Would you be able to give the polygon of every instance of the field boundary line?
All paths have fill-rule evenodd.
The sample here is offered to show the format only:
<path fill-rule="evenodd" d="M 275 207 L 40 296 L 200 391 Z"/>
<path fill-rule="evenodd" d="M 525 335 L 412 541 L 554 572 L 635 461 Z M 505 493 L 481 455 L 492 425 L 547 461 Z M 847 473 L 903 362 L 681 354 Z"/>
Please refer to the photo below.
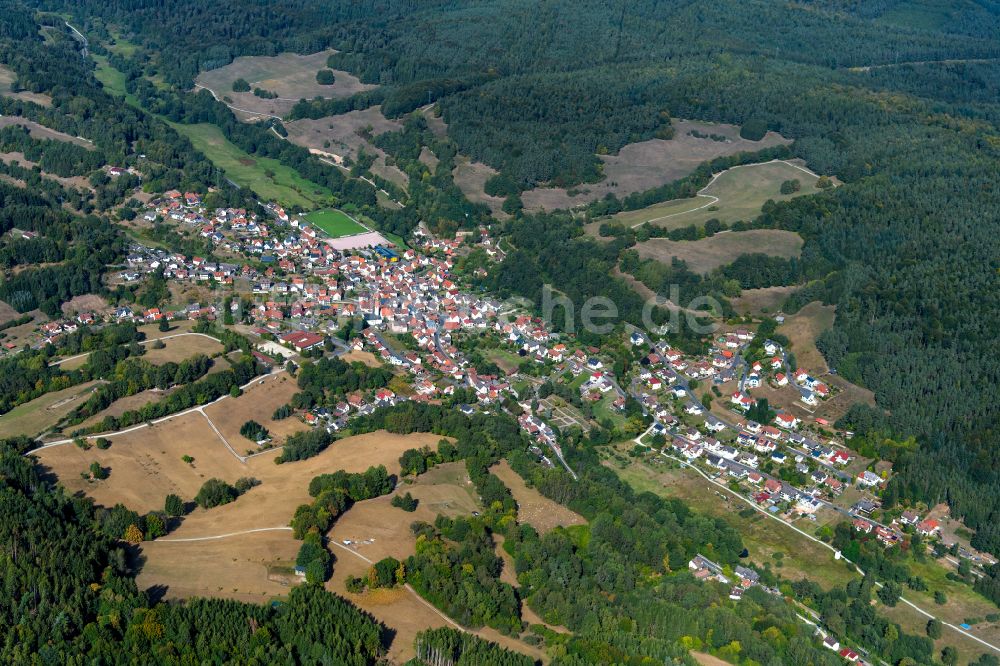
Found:
<path fill-rule="evenodd" d="M 198 537 L 176 538 L 161 538 L 153 540 L 156 543 L 171 543 L 194 542 L 217 540 L 249 534 L 276 531 L 292 531 L 293 527 L 285 526 L 278 527 L 256 528 L 217 535 Z"/>
<path fill-rule="evenodd" d="M 194 88 L 208 90 L 215 100 L 222 103 L 232 110 L 239 111 L 243 113 L 275 119 L 281 120 L 283 119 L 279 116 L 263 112 L 259 112 L 241 108 L 228 103 L 221 99 L 219 97 L 214 90 L 204 85 L 195 82 Z"/>
<path fill-rule="evenodd" d="M 185 336 L 197 336 L 206 338 L 218 342 L 222 342 L 217 338 L 203 333 L 191 332 L 182 332 L 162 337 L 142 340 L 137 342 L 138 345 L 143 346 L 158 341 L 172 339 Z M 73 360 L 91 355 L 94 352 L 86 352 L 69 357 L 64 358 L 51 365 L 59 365 Z"/>
<path fill-rule="evenodd" d="M 418 601 L 429 608 L 447 622 L 454 627 L 461 631 L 468 633 L 475 633 L 470 631 L 456 622 L 418 594 L 409 583 L 403 585 Z M 353 549 L 329 537 L 328 542 L 354 555 L 369 564 L 374 565 L 374 561 Z"/>
<path fill-rule="evenodd" d="M 784 159 L 775 159 L 765 162 L 736 165 L 714 174 L 706 185 L 697 191 L 694 197 L 689 198 L 705 197 L 713 199 L 713 201 L 689 210 L 677 212 L 643 221 L 629 227 L 634 229 L 649 223 L 653 223 L 677 216 L 688 214 L 703 209 L 721 201 L 718 197 L 706 193 L 707 189 L 711 187 L 719 177 L 728 172 L 736 169 L 762 166 L 776 163 L 780 163 L 799 170 L 817 179 L 821 177 L 807 168 Z M 670 200 L 652 205 L 660 205 L 678 201 L 684 201 L 688 198 Z"/>
<path fill-rule="evenodd" d="M 194 407 L 150 421 L 145 422 L 119 431 L 87 435 L 80 437 L 86 441 L 103 437 L 109 438 L 131 433 L 138 430 L 155 425 L 196 412 L 231 397 L 228 393 L 206 404 Z M 77 438 L 68 438 L 47 443 L 25 452 L 25 457 L 46 449 L 73 443 Z M 263 375 L 259 375 L 240 387 L 241 392 L 255 383 L 285 372 L 283 368 Z"/>

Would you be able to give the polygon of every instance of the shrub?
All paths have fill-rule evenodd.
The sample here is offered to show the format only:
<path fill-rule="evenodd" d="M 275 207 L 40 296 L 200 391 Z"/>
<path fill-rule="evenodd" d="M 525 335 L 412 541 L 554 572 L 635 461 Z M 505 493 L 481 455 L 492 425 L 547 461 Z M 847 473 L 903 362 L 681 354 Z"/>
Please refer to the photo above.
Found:
<path fill-rule="evenodd" d="M 322 69 L 317 72 L 316 77 L 317 83 L 321 85 L 333 85 L 335 82 L 335 76 L 333 71 L 329 69 Z"/>
<path fill-rule="evenodd" d="M 233 92 L 249 92 L 251 88 L 250 84 L 246 80 L 242 78 L 238 78 L 233 82 L 232 87 Z"/>
<path fill-rule="evenodd" d="M 203 508 L 210 508 L 221 505 L 227 504 L 235 500 L 239 495 L 237 489 L 219 478 L 212 478 L 205 482 L 195 497 L 195 502 Z"/>
<path fill-rule="evenodd" d="M 418 505 L 418 500 L 412 496 L 412 495 L 409 491 L 403 495 L 396 495 L 391 501 L 392 506 L 399 508 L 407 512 L 411 512 L 415 511 Z"/>

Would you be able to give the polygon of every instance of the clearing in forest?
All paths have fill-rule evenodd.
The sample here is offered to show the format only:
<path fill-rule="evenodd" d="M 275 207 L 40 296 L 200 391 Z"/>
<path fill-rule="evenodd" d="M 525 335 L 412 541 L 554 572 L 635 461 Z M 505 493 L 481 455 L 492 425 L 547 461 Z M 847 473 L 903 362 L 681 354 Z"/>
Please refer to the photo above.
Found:
<path fill-rule="evenodd" d="M 518 505 L 518 516 L 520 521 L 532 525 L 538 532 L 543 534 L 557 527 L 566 527 L 586 524 L 586 519 L 568 508 L 545 497 L 535 488 L 528 487 L 522 477 L 511 468 L 507 461 L 503 460 L 490 469 L 510 490 Z"/>
<path fill-rule="evenodd" d="M 651 258 L 667 264 L 675 257 L 686 262 L 690 270 L 699 274 L 709 273 L 716 268 L 730 263 L 740 255 L 759 253 L 786 258 L 799 257 L 803 243 L 802 238 L 795 232 L 770 229 L 757 229 L 737 232 L 723 232 L 694 241 L 673 241 L 663 238 L 656 238 L 637 244 L 636 248 L 643 259 Z"/>
<path fill-rule="evenodd" d="M 592 224 L 590 231 L 595 234 L 600 224 L 606 222 L 618 223 L 632 228 L 648 223 L 667 229 L 674 229 L 693 225 L 700 226 L 712 218 L 728 224 L 741 220 L 748 222 L 758 217 L 766 200 L 782 201 L 821 191 L 816 188 L 817 176 L 796 161 L 772 161 L 734 167 L 720 173 L 694 198 L 672 200 L 633 211 L 625 211 Z M 799 180 L 799 190 L 788 194 L 781 194 L 782 182 Z"/>
<path fill-rule="evenodd" d="M 228 65 L 201 73 L 196 80 L 197 85 L 211 90 L 219 100 L 229 97 L 231 106 L 243 120 L 255 120 L 262 116 L 285 116 L 300 99 L 327 98 L 342 98 L 377 87 L 362 82 L 355 76 L 345 71 L 333 70 L 334 82 L 331 86 L 317 83 L 316 75 L 319 70 L 327 69 L 327 58 L 336 52 L 331 49 L 308 55 L 285 53 L 274 56 L 241 56 Z M 234 92 L 233 83 L 241 78 L 248 83 L 252 90 L 244 92 Z M 252 92 L 258 88 L 277 95 L 272 99 L 261 98 Z"/>
<path fill-rule="evenodd" d="M 577 185 L 573 188 L 536 188 L 522 193 L 522 200 L 527 210 L 571 208 L 598 200 L 611 193 L 621 198 L 630 194 L 654 188 L 679 179 L 693 172 L 700 164 L 718 157 L 733 155 L 742 152 L 753 152 L 791 142 L 775 133 L 769 132 L 759 141 L 746 140 L 739 136 L 740 128 L 734 125 L 708 123 L 676 119 L 672 121 L 675 137 L 669 140 L 654 139 L 624 146 L 617 155 L 601 155 L 605 179 L 598 183 Z"/>

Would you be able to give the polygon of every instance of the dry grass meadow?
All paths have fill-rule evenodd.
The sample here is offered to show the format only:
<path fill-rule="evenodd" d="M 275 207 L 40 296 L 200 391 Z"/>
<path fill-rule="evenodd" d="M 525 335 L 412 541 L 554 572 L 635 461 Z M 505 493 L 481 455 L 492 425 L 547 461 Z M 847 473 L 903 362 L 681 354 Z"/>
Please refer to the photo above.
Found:
<path fill-rule="evenodd" d="M 694 241 L 673 241 L 662 238 L 655 238 L 636 245 L 640 257 L 655 259 L 660 262 L 669 264 L 673 256 L 685 261 L 692 272 L 703 274 L 730 263 L 741 254 L 763 253 L 768 255 L 789 258 L 799 256 L 804 241 L 797 233 L 783 230 L 762 229 L 726 232 Z"/>
<path fill-rule="evenodd" d="M 327 58 L 336 51 L 329 50 L 307 55 L 284 53 L 274 56 L 245 56 L 237 58 L 229 65 L 201 73 L 197 78 L 196 83 L 211 90 L 220 98 L 229 97 L 233 106 L 247 111 L 237 113 L 245 119 L 255 119 L 261 115 L 285 116 L 300 98 L 312 99 L 317 96 L 328 98 L 343 98 L 376 86 L 361 83 L 353 74 L 334 69 L 335 81 L 334 85 L 319 85 L 315 78 L 317 71 L 327 68 Z M 232 90 L 232 83 L 240 78 L 246 80 L 252 88 L 261 88 L 277 94 L 276 99 L 262 99 L 251 92 L 237 93 Z"/>
<path fill-rule="evenodd" d="M 739 128 L 733 125 L 707 123 L 684 120 L 673 120 L 676 136 L 670 140 L 654 139 L 625 146 L 615 155 L 600 156 L 604 166 L 605 179 L 599 183 L 576 186 L 574 195 L 564 188 L 536 188 L 523 193 L 522 199 L 527 210 L 570 208 L 601 199 L 608 193 L 613 193 L 620 197 L 662 185 L 683 177 L 692 172 L 699 164 L 717 157 L 731 155 L 741 152 L 751 152 L 791 142 L 771 131 L 760 141 L 749 141 L 739 137 Z M 724 141 L 695 137 L 694 132 L 727 137 Z"/>
<path fill-rule="evenodd" d="M 586 524 L 586 520 L 580 515 L 540 494 L 536 489 L 528 487 L 522 478 L 509 465 L 505 460 L 492 467 L 490 471 L 506 484 L 518 504 L 518 516 L 520 521 L 529 523 L 537 530 L 543 534 L 557 527 L 565 527 Z"/>
<path fill-rule="evenodd" d="M 101 381 L 94 381 L 49 393 L 16 407 L 0 417 L 0 438 L 14 437 L 19 435 L 36 436 L 48 430 L 77 406 L 83 403 Z"/>

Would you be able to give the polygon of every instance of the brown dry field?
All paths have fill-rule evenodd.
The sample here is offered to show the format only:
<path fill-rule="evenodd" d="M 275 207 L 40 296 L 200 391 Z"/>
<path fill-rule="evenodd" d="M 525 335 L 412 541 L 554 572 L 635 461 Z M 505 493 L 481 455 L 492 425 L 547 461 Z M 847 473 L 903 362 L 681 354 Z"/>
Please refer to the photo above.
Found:
<path fill-rule="evenodd" d="M 26 91 L 15 93 L 11 91 L 11 84 L 16 80 L 17 76 L 12 70 L 5 66 L 0 66 L 0 95 L 31 102 L 47 107 L 51 106 L 52 100 L 50 96 Z"/>
<path fill-rule="evenodd" d="M 4 301 L 0 301 L 0 323 L 6 323 L 6 322 L 21 316 L 14 308 Z"/>
<path fill-rule="evenodd" d="M 40 175 L 49 180 L 55 181 L 66 187 L 93 191 L 94 189 L 86 177 L 81 176 L 63 177 L 47 171 L 41 170 L 37 163 L 26 158 L 23 152 L 16 151 L 0 153 L 0 161 L 9 164 L 18 165 L 26 169 L 34 169 L 38 168 Z M 4 176 L 8 181 L 20 187 L 28 187 L 24 181 L 7 176 Z"/>
<path fill-rule="evenodd" d="M 422 147 L 418 160 L 433 172 L 436 168 L 439 160 L 433 152 L 426 146 Z"/>
<path fill-rule="evenodd" d="M 241 464 L 219 443 L 215 448 L 229 459 L 224 465 L 202 465 L 202 469 L 211 469 L 211 474 L 232 482 L 243 476 L 251 476 L 261 480 L 261 484 L 231 504 L 207 510 L 197 510 L 187 517 L 182 525 L 172 536 L 179 538 L 208 536 L 264 527 L 287 526 L 298 505 L 312 501 L 308 494 L 308 484 L 314 476 L 343 469 L 352 472 L 361 472 L 371 466 L 385 465 L 390 473 L 399 473 L 398 457 L 407 449 L 428 446 L 435 448 L 440 437 L 428 434 L 395 435 L 380 431 L 337 441 L 319 455 L 306 460 L 278 465 L 273 463 L 278 451 L 271 452 L 249 459 L 245 465 Z M 193 497 L 194 493 L 190 493 L 182 497 Z"/>
<path fill-rule="evenodd" d="M 149 402 L 157 402 L 171 394 L 174 389 L 163 390 L 151 389 L 133 395 L 118 399 L 106 408 L 68 430 L 72 431 L 78 428 L 88 428 L 100 423 L 108 416 L 119 417 L 127 411 L 139 409 Z M 87 359 L 78 359 L 82 361 Z M 65 366 L 70 364 L 62 364 Z"/>
<path fill-rule="evenodd" d="M 36 436 L 53 426 L 77 406 L 85 401 L 95 387 L 102 382 L 94 381 L 43 395 L 27 403 L 18 406 L 0 417 L 0 438 L 12 437 L 17 435 Z"/>
<path fill-rule="evenodd" d="M 719 658 L 703 652 L 691 651 L 690 654 L 701 666 L 728 666 L 729 663 Z"/>
<path fill-rule="evenodd" d="M 452 174 L 455 183 L 467 198 L 474 203 L 483 203 L 487 205 L 495 216 L 508 217 L 502 210 L 502 206 L 505 201 L 504 197 L 498 197 L 487 195 L 484 190 L 486 181 L 499 172 L 485 164 L 471 161 L 467 157 L 458 156 Z"/>
<path fill-rule="evenodd" d="M 774 313 L 779 311 L 785 301 L 798 288 L 794 286 L 786 287 L 772 287 L 743 290 L 739 297 L 730 300 L 733 309 L 739 313 L 756 315 Z"/>
<path fill-rule="evenodd" d="M 346 579 L 351 576 L 363 577 L 371 565 L 358 557 L 333 546 L 332 550 L 337 559 L 331 580 L 327 582 L 326 588 L 340 595 L 372 615 L 395 632 L 387 655 L 392 664 L 401 664 L 415 656 L 413 644 L 417 633 L 425 629 L 452 626 L 443 617 L 423 603 L 416 595 L 405 588 L 367 591 L 361 594 L 353 594 L 346 591 Z"/>
<path fill-rule="evenodd" d="M 64 303 L 61 308 L 63 313 L 68 316 L 73 316 L 76 314 L 86 312 L 97 312 L 107 310 L 109 306 L 108 302 L 103 298 L 95 294 L 86 294 L 75 297 Z"/>
<path fill-rule="evenodd" d="M 587 522 L 583 517 L 569 509 L 541 495 L 536 489 L 528 487 L 520 476 L 503 460 L 489 470 L 509 487 L 518 505 L 518 516 L 520 521 L 529 523 L 537 530 L 543 534 L 559 526 L 566 527 L 585 524 Z"/>
<path fill-rule="evenodd" d="M 799 256 L 804 241 L 797 233 L 783 230 L 759 229 L 744 231 L 719 233 L 713 236 L 694 241 L 673 241 L 661 238 L 652 239 L 636 245 L 641 258 L 650 258 L 669 264 L 672 256 L 685 261 L 692 272 L 703 274 L 730 263 L 741 254 L 761 253 L 788 258 Z"/>
<path fill-rule="evenodd" d="M 162 509 L 165 496 L 174 492 L 186 500 L 192 499 L 206 480 L 215 476 L 231 482 L 243 476 L 252 476 L 247 465 L 242 465 L 223 445 L 200 413 L 190 413 L 150 427 L 143 428 L 121 435 L 110 435 L 112 446 L 103 451 L 94 447 L 86 452 L 71 444 L 44 449 L 36 454 L 41 465 L 49 468 L 70 492 L 83 492 L 101 505 L 110 506 L 120 502 L 132 509 L 141 512 Z M 80 474 L 94 461 L 111 470 L 107 480 L 93 482 L 81 479 Z M 190 455 L 196 460 L 190 465 L 182 461 L 182 455 Z"/>
<path fill-rule="evenodd" d="M 386 118 L 382 114 L 379 105 L 370 108 L 318 119 L 302 119 L 285 123 L 290 141 L 301 146 L 347 157 L 354 158 L 361 147 L 370 153 L 382 153 L 358 133 L 369 129 L 373 136 L 402 129 L 401 123 Z M 327 147 L 324 142 L 330 142 Z"/>
<path fill-rule="evenodd" d="M 795 314 L 785 316 L 785 320 L 777 329 L 777 333 L 787 336 L 791 343 L 790 350 L 794 353 L 799 367 L 815 374 L 825 374 L 828 370 L 825 360 L 816 347 L 815 340 L 824 331 L 833 326 L 835 315 L 835 306 L 823 306 L 818 300 L 804 306 Z"/>
<path fill-rule="evenodd" d="M 243 424 L 252 419 L 266 427 L 270 432 L 275 444 L 280 445 L 290 434 L 309 428 L 295 416 L 276 421 L 271 418 L 276 408 L 289 402 L 292 396 L 299 390 L 294 379 L 290 378 L 287 373 L 282 372 L 278 374 L 267 376 L 249 386 L 239 398 L 230 398 L 206 407 L 204 411 L 233 447 L 242 454 L 251 449 L 256 450 L 257 446 L 238 433 Z"/>
<path fill-rule="evenodd" d="M 275 531 L 237 535 L 223 539 L 191 542 L 172 542 L 163 540 L 142 543 L 143 564 L 137 577 L 137 584 L 141 590 L 156 586 L 165 588 L 165 599 L 181 599 L 195 597 L 227 598 L 256 603 L 287 594 L 289 587 L 300 580 L 292 573 L 282 571 L 286 567 L 294 568 L 295 559 L 300 543 L 293 538 L 290 531 Z"/>
<path fill-rule="evenodd" d="M 359 351 L 355 350 L 347 353 L 341 356 L 340 359 L 348 363 L 359 362 L 369 367 L 380 367 L 383 365 L 376 356 L 371 352 Z"/>
<path fill-rule="evenodd" d="M 413 484 L 401 483 L 393 494 L 356 503 L 334 525 L 329 534 L 329 538 L 375 562 L 389 556 L 402 560 L 414 553 L 415 539 L 409 527 L 415 520 L 433 523 L 438 515 L 455 516 L 482 510 L 468 476 L 463 462 L 440 465 L 419 476 Z M 412 514 L 390 505 L 392 496 L 409 492 L 418 500 L 417 508 Z M 345 539 L 353 542 L 349 547 L 345 543 Z"/>
<path fill-rule="evenodd" d="M 330 86 L 317 84 L 315 77 L 318 70 L 327 68 L 327 58 L 336 51 L 329 50 L 307 55 L 284 53 L 274 56 L 244 56 L 235 59 L 231 64 L 199 74 L 195 82 L 212 90 L 219 98 L 230 97 L 233 106 L 247 110 L 252 113 L 243 115 L 264 114 L 285 116 L 300 98 L 312 99 L 317 96 L 328 98 L 343 98 L 377 86 L 365 84 L 348 72 L 333 69 L 336 82 Z M 232 91 L 232 83 L 239 78 L 243 78 L 254 88 L 258 87 L 278 94 L 277 99 L 261 99 L 251 92 L 237 93 Z"/>
<path fill-rule="evenodd" d="M 522 198 L 525 208 L 531 210 L 569 208 L 595 201 L 612 192 L 620 197 L 659 186 L 683 177 L 692 172 L 699 164 L 717 157 L 755 151 L 791 142 L 770 131 L 760 142 L 748 141 L 739 137 L 739 127 L 732 125 L 707 123 L 676 119 L 672 122 L 677 134 L 670 140 L 654 139 L 625 146 L 615 155 L 600 156 L 604 166 L 605 179 L 599 183 L 578 185 L 575 189 L 580 193 L 570 197 L 567 188 L 536 188 L 523 193 Z M 727 136 L 725 143 L 708 138 L 697 138 L 691 135 L 693 131 Z"/>
<path fill-rule="evenodd" d="M 146 350 L 141 358 L 155 365 L 160 365 L 170 362 L 179 362 L 199 354 L 203 354 L 210 357 L 223 350 L 223 345 L 217 340 L 198 335 L 184 335 L 179 337 L 163 340 L 164 348 L 156 349 L 150 344 L 145 344 Z M 220 358 L 215 360 L 215 365 L 222 365 L 228 367 L 225 361 Z"/>
<path fill-rule="evenodd" d="M 948 627 L 943 627 L 942 637 L 934 642 L 936 655 L 947 645 L 953 646 L 959 653 L 959 663 L 966 664 L 976 660 L 983 653 L 993 653 L 988 648 Z M 875 605 L 878 612 L 885 615 L 890 621 L 898 623 L 906 633 L 922 636 L 926 636 L 926 627 L 928 618 L 906 604 L 900 603 L 891 608 L 879 603 Z M 985 639 L 995 644 L 996 636 L 977 632 L 975 629 L 969 633 L 979 634 Z M 904 590 L 904 596 L 908 597 L 912 596 L 909 590 Z M 936 614 L 936 610 L 929 607 L 930 611 Z"/>

